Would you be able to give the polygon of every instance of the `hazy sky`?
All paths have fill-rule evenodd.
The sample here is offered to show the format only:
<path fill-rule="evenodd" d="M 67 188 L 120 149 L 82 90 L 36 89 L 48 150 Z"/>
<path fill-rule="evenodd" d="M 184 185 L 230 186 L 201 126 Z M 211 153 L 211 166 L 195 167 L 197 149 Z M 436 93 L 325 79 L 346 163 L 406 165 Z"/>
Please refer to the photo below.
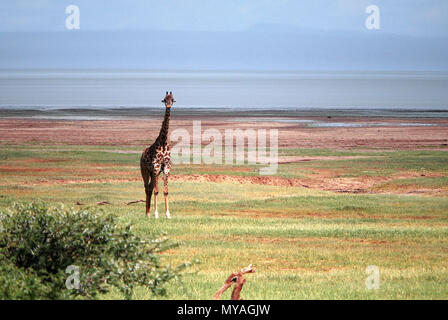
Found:
<path fill-rule="evenodd" d="M 0 2 L 0 31 L 65 31 L 66 5 L 73 4 L 80 6 L 81 30 L 168 30 L 225 31 L 263 30 L 273 28 L 330 30 L 365 31 L 364 22 L 366 18 L 365 8 L 372 4 L 379 6 L 381 13 L 381 33 L 391 33 L 403 35 L 428 36 L 448 36 L 448 0 L 314 0 L 310 1 L 288 0 L 162 0 L 157 1 L 149 0 L 16 0 Z"/>
<path fill-rule="evenodd" d="M 448 70 L 448 0 L 251 0 L 16 0 L 12 1 L 0 0 L 0 68 L 95 68 L 162 69 L 328 70 Z M 80 30 L 67 30 L 66 25 L 66 7 L 73 4 L 80 8 Z M 380 10 L 380 30 L 368 30 L 364 24 L 368 15 L 366 8 L 370 5 L 377 5 Z"/>

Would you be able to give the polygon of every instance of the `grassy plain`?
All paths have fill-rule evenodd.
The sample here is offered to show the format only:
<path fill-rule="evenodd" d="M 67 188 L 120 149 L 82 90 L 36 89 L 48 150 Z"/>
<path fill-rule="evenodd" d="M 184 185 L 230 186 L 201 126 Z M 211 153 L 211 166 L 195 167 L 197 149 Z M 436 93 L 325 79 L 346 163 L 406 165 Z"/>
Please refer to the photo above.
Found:
<path fill-rule="evenodd" d="M 40 143 L 14 144 L 3 142 L 0 146 L 0 210 L 16 201 L 41 199 L 55 205 L 61 203 L 70 207 L 77 207 L 77 202 L 96 207 L 96 202 L 109 201 L 110 205 L 100 206 L 105 212 L 116 214 L 122 223 L 131 223 L 140 234 L 165 232 L 172 241 L 180 242 L 181 246 L 164 254 L 163 261 L 174 265 L 180 262 L 198 260 L 196 264 L 184 274 L 182 282 L 171 282 L 168 299 L 210 299 L 229 274 L 251 263 L 256 269 L 256 273 L 247 275 L 242 297 L 248 299 L 448 299 L 448 154 L 446 150 L 381 150 L 359 149 L 345 150 L 286 148 L 280 149 L 280 156 L 288 160 L 281 163 L 276 178 L 257 181 L 258 171 L 257 166 L 173 165 L 170 193 L 172 220 L 163 218 L 163 196 L 159 196 L 161 218 L 157 220 L 144 218 L 144 203 L 129 205 L 123 203 L 145 198 L 139 171 L 140 146 L 60 145 Z M 366 288 L 366 267 L 374 264 L 380 269 L 380 289 L 371 291 Z M 155 298 L 142 288 L 134 298 Z M 102 298 L 121 298 L 113 293 Z M 226 180 L 214 179 L 223 175 L 231 177 Z"/>

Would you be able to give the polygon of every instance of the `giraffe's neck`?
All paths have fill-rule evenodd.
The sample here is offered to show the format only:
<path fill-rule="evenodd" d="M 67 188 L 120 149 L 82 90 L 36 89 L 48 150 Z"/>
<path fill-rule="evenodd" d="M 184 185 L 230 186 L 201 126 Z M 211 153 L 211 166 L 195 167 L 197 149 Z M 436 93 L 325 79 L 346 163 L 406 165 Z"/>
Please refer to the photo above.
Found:
<path fill-rule="evenodd" d="M 157 143 L 162 145 L 166 145 L 167 141 L 168 133 L 169 129 L 170 113 L 170 108 L 166 108 L 164 120 L 158 137 L 156 141 Z"/>

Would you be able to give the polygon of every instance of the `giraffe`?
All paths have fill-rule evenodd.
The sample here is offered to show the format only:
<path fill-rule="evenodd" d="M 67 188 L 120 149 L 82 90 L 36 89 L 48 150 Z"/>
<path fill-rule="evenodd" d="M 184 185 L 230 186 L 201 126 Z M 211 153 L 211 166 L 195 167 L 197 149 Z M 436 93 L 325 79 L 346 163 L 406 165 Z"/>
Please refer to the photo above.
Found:
<path fill-rule="evenodd" d="M 146 216 L 150 217 L 151 196 L 154 191 L 154 208 L 155 206 L 154 217 L 158 219 L 157 197 L 159 189 L 158 188 L 158 177 L 163 171 L 164 181 L 165 215 L 169 220 L 171 217 L 168 204 L 168 179 L 170 172 L 171 165 L 170 148 L 168 139 L 168 135 L 171 106 L 177 101 L 173 97 L 172 92 L 166 92 L 165 98 L 161 101 L 165 104 L 165 115 L 160 132 L 154 143 L 143 151 L 140 162 L 141 172 L 144 184 L 146 196 Z"/>

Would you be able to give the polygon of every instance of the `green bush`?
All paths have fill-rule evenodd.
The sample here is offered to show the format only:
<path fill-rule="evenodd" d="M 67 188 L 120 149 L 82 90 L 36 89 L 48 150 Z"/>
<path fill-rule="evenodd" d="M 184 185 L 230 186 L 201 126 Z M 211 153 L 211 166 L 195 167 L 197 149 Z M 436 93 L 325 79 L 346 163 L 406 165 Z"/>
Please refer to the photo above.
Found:
<path fill-rule="evenodd" d="M 22 268 L 18 268 L 14 265 L 12 263 L 1 261 L 0 268 L 0 299 L 42 299 L 49 298 L 51 293 L 50 287 L 43 284 L 41 278 L 34 274 L 29 270 L 25 270 Z"/>
<path fill-rule="evenodd" d="M 104 214 L 91 209 L 66 210 L 62 207 L 49 209 L 46 203 L 15 204 L 8 212 L 0 212 L 0 299 L 56 299 L 79 298 L 95 298 L 101 293 L 105 293 L 115 287 L 128 299 L 132 298 L 133 290 L 137 287 L 143 286 L 150 289 L 155 296 L 167 294 L 163 284 L 172 279 L 178 278 L 180 271 L 188 265 L 183 264 L 174 268 L 161 265 L 158 254 L 163 251 L 176 246 L 167 240 L 150 235 L 148 240 L 141 239 L 134 234 L 129 225 L 120 227 L 113 216 Z M 73 272 L 68 266 L 76 266 L 79 271 L 79 284 L 78 288 L 67 289 L 66 282 L 76 286 Z"/>

